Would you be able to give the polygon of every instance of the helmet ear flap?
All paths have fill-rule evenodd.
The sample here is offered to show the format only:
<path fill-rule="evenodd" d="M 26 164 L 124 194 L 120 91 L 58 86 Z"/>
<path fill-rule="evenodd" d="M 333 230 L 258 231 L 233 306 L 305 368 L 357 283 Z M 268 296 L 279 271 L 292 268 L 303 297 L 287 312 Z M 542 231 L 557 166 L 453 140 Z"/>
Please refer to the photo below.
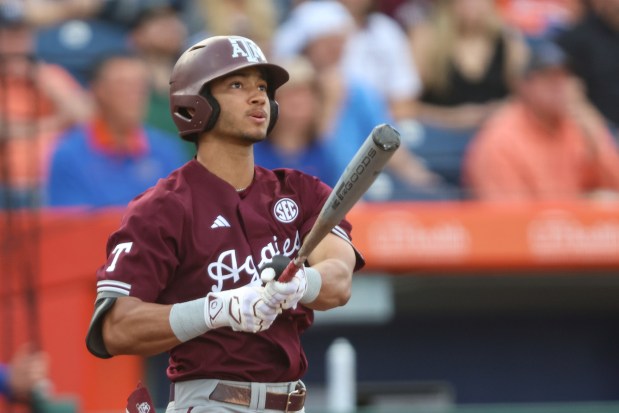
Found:
<path fill-rule="evenodd" d="M 279 106 L 277 102 L 274 98 L 269 98 L 270 110 L 270 119 L 267 131 L 267 134 L 270 133 L 273 128 L 274 127 L 278 117 L 278 112 Z"/>
<path fill-rule="evenodd" d="M 182 138 L 189 141 L 194 141 L 197 135 L 203 131 L 205 127 L 205 123 L 204 119 L 211 119 L 213 110 L 211 103 L 203 96 L 196 96 L 186 95 L 184 96 L 175 96 L 174 101 L 170 103 L 171 107 L 172 117 L 174 122 L 181 133 Z M 219 111 L 219 104 L 217 108 Z"/>
<path fill-rule="evenodd" d="M 215 125 L 220 113 L 220 106 L 215 98 L 207 91 L 207 92 L 203 94 L 204 97 L 212 109 L 209 117 L 204 127 L 203 131 L 205 132 L 211 130 Z"/>

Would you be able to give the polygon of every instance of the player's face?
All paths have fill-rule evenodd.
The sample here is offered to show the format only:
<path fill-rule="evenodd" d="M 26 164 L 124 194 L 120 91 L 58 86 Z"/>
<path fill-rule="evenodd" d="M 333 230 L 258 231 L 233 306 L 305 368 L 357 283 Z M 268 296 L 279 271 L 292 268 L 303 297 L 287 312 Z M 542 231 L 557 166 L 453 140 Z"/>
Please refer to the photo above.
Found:
<path fill-rule="evenodd" d="M 220 114 L 213 130 L 215 134 L 249 143 L 254 143 L 262 140 L 266 137 L 270 116 L 270 107 L 267 92 L 267 83 L 261 71 L 256 68 L 248 68 L 235 72 L 228 76 L 213 81 L 211 85 L 211 93 L 220 105 Z"/>

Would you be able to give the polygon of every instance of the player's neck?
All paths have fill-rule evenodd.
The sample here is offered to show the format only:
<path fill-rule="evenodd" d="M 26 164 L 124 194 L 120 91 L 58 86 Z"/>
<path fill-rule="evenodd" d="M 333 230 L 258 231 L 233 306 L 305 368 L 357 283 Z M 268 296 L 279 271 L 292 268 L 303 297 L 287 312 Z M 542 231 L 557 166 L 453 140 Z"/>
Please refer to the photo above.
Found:
<path fill-rule="evenodd" d="M 237 146 L 222 148 L 216 148 L 212 145 L 201 143 L 198 149 L 196 157 L 197 161 L 205 167 L 212 173 L 227 182 L 237 190 L 243 189 L 250 185 L 253 179 L 254 171 L 254 167 L 253 146 L 241 147 Z"/>

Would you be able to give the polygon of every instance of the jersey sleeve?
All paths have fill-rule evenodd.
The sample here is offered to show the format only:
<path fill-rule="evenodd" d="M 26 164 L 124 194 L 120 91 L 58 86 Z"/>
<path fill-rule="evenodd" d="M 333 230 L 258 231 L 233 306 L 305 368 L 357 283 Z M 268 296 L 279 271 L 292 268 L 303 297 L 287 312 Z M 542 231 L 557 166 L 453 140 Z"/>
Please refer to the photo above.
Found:
<path fill-rule="evenodd" d="M 151 189 L 130 204 L 119 229 L 110 236 L 107 245 L 107 262 L 97 270 L 97 297 L 105 297 L 134 296 L 146 302 L 157 302 L 157 298 L 179 266 L 178 250 L 183 226 L 183 213 L 180 204 L 171 196 L 155 195 Z"/>

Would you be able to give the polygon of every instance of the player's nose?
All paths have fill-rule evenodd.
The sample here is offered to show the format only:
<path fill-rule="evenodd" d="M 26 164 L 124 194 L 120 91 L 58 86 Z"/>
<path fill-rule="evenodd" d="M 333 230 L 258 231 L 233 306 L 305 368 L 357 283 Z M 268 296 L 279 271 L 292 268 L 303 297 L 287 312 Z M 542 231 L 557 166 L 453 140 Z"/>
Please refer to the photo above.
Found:
<path fill-rule="evenodd" d="M 256 104 L 263 104 L 267 102 L 268 101 L 268 97 L 266 93 L 267 92 L 260 88 L 256 88 L 251 95 L 250 98 L 251 103 Z"/>

